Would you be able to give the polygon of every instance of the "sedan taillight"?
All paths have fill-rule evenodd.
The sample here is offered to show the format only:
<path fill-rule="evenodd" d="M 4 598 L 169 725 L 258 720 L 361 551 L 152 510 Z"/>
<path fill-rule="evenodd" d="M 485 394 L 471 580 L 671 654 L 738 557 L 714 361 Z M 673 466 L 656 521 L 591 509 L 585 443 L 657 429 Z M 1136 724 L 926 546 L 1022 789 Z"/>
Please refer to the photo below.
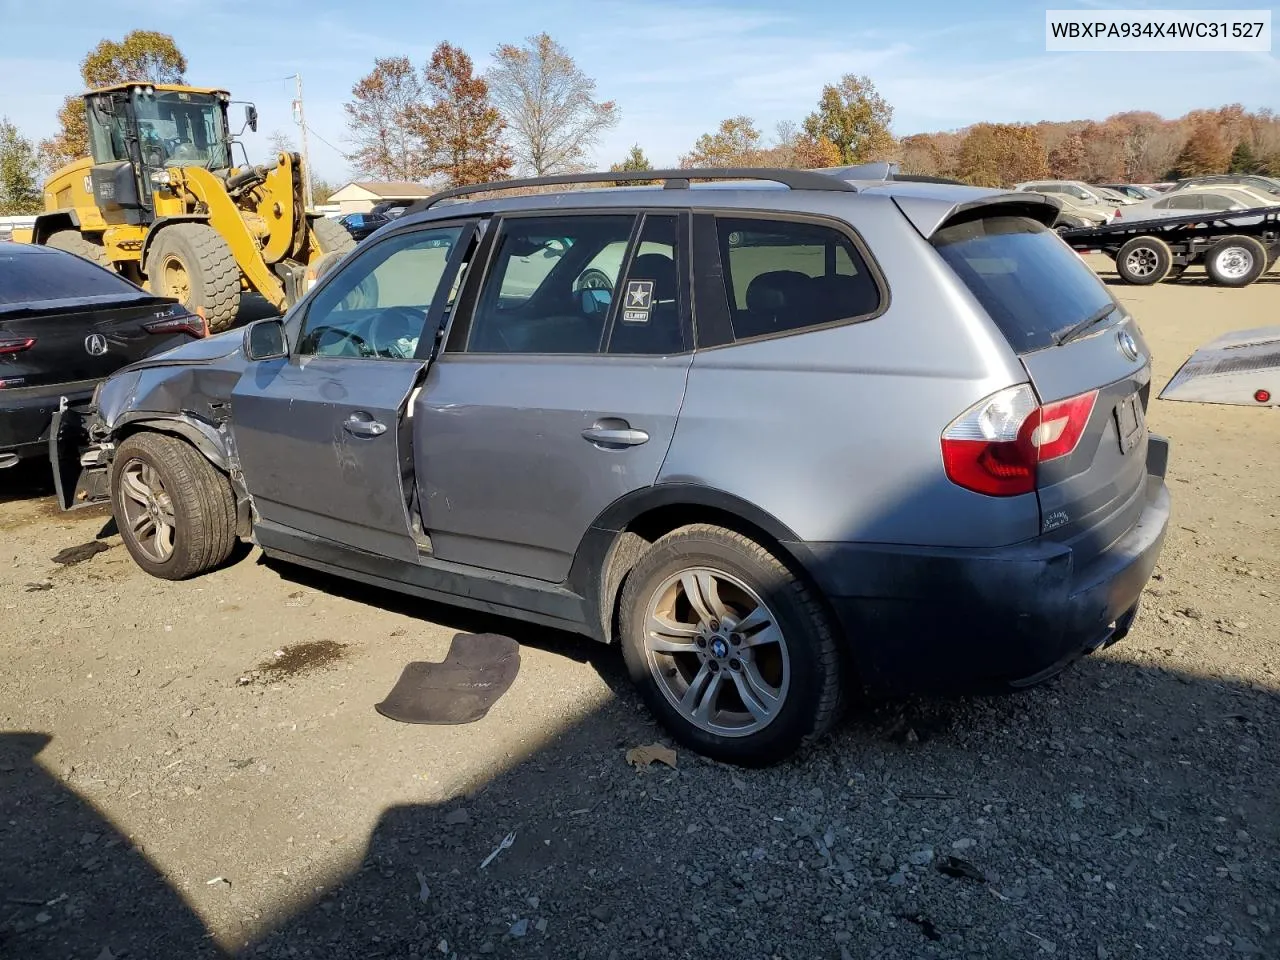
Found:
<path fill-rule="evenodd" d="M 36 342 L 36 338 L 20 337 L 4 337 L 0 336 L 0 355 L 13 354 L 19 353 L 27 350 L 33 347 Z"/>
<path fill-rule="evenodd" d="M 974 405 L 948 425 L 941 439 L 944 468 L 949 479 L 960 486 L 988 496 L 1014 496 L 1033 492 L 1036 488 L 1038 464 L 1067 456 L 1075 450 L 1088 423 L 1097 397 L 1097 390 L 1041 406 L 1029 384 L 1023 384 L 997 392 Z"/>
<path fill-rule="evenodd" d="M 197 338 L 202 338 L 208 335 L 207 322 L 203 317 L 189 313 L 183 312 L 142 324 L 144 328 L 151 334 L 166 335 L 185 333 Z"/>

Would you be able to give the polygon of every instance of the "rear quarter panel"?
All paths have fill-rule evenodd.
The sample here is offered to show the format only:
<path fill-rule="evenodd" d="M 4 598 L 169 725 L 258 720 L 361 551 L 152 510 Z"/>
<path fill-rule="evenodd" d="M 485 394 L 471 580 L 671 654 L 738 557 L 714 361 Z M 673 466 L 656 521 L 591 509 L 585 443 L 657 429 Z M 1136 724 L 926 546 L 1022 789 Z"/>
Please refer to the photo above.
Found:
<path fill-rule="evenodd" d="M 884 275 L 889 292 L 889 308 L 872 320 L 701 351 L 694 358 L 684 405 L 659 482 L 690 482 L 719 489 L 750 501 L 786 525 L 802 540 L 969 547 L 1003 545 L 1034 537 L 1040 528 L 1036 495 L 997 499 L 978 495 L 951 484 L 943 470 L 939 440 L 948 423 L 976 401 L 1010 384 L 1027 381 L 1026 372 L 994 326 L 930 246 L 886 196 L 832 197 L 825 209 L 859 231 Z"/>

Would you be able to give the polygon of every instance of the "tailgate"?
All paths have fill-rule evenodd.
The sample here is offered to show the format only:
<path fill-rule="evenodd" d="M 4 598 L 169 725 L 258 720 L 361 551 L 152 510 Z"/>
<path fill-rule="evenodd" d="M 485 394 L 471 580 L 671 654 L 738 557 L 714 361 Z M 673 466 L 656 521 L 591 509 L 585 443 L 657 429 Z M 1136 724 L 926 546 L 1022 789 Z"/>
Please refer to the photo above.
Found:
<path fill-rule="evenodd" d="M 1089 267 L 1042 222 L 992 206 L 947 222 L 930 241 L 982 306 L 1021 361 L 1043 408 L 1044 451 L 1057 450 L 1036 469 L 1043 537 L 1071 545 L 1078 563 L 1086 562 L 1136 524 L 1145 502 L 1147 441 L 1145 415 L 1150 385 L 1150 354 L 1136 325 Z"/>

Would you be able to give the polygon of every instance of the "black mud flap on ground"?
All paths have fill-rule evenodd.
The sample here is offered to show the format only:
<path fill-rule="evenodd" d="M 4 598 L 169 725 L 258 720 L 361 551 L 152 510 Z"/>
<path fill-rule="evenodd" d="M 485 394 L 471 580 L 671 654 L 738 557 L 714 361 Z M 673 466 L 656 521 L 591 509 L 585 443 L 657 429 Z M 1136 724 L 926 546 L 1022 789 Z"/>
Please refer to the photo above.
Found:
<path fill-rule="evenodd" d="M 520 664 L 519 645 L 513 638 L 490 634 L 467 635 L 459 634 L 454 637 L 448 654 L 442 663 L 417 662 L 407 665 L 389 696 L 375 707 L 378 712 L 391 719 L 409 723 L 438 724 L 462 724 L 481 719 L 514 682 Z"/>
<path fill-rule="evenodd" d="M 109 501 L 108 463 L 101 456 L 102 452 L 91 445 L 87 424 L 91 415 L 88 403 L 68 404 L 65 399 L 54 414 L 49 435 L 49 457 L 53 475 L 56 496 L 60 507 L 66 511 Z"/>
<path fill-rule="evenodd" d="M 1210 342 L 1193 353 L 1160 393 L 1159 399 L 1207 403 L 1252 406 L 1280 406 L 1280 327 L 1265 327 L 1229 333 Z"/>

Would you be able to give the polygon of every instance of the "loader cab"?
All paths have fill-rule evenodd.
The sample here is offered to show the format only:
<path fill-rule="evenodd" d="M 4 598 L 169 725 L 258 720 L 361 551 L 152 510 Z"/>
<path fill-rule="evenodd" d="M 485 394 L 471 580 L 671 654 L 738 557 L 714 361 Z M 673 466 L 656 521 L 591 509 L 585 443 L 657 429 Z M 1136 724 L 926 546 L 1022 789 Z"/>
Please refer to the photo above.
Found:
<path fill-rule="evenodd" d="M 193 166 L 214 171 L 231 167 L 227 112 L 230 96 L 227 92 L 151 84 L 127 84 L 96 91 L 85 96 L 90 147 L 94 162 L 90 175 L 95 201 L 108 223 L 146 224 L 155 220 L 154 191 L 168 183 L 168 168 Z"/>

